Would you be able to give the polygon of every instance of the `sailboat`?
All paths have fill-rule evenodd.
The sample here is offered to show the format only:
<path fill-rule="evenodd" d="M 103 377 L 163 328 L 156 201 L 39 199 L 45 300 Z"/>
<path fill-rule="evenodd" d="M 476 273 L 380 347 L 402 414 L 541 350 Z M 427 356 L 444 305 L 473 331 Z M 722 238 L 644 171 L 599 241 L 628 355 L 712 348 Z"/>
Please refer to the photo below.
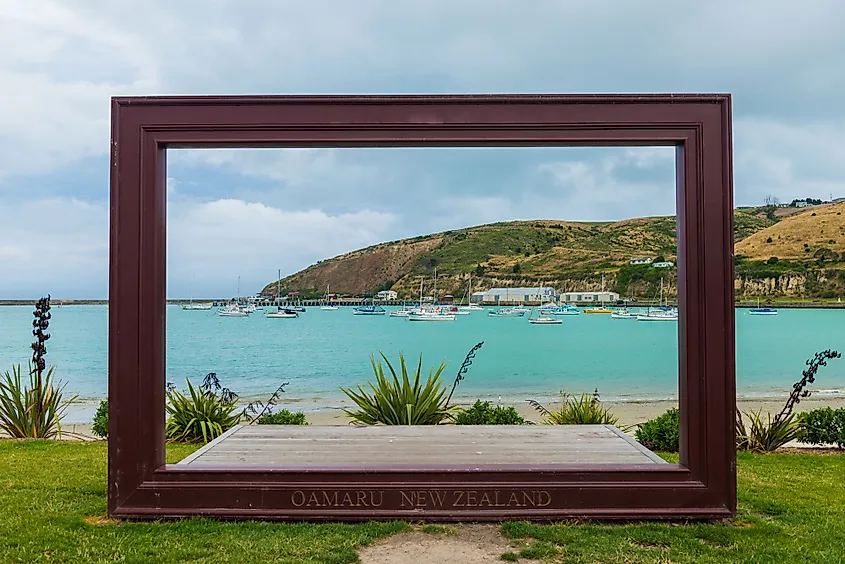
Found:
<path fill-rule="evenodd" d="M 508 308 L 504 308 L 500 307 L 497 310 L 488 311 L 488 317 L 523 317 L 526 311 L 512 307 Z M 506 287 L 506 300 L 504 301 L 509 301 L 509 293 Z"/>
<path fill-rule="evenodd" d="M 640 314 L 636 317 L 638 321 L 678 321 L 678 313 L 677 309 L 666 306 L 663 300 L 663 278 L 661 278 L 660 289 L 660 305 L 655 311 L 649 306 L 645 314 Z"/>
<path fill-rule="evenodd" d="M 237 297 L 226 306 L 218 310 L 218 315 L 225 317 L 248 317 L 251 312 L 252 311 L 240 303 L 240 275 L 238 279 Z"/>
<path fill-rule="evenodd" d="M 556 325 L 558 324 L 562 324 L 562 320 L 553 318 L 548 315 L 545 315 L 541 312 L 538 313 L 538 317 L 534 318 L 533 315 L 533 309 L 532 312 L 528 319 L 530 324 L 542 324 L 540 325 L 552 324 Z"/>
<path fill-rule="evenodd" d="M 470 273 L 466 297 L 466 305 L 460 306 L 457 310 L 466 312 L 477 311 L 483 311 L 484 308 L 476 304 L 471 304 L 471 295 L 472 297 L 471 288 L 471 275 Z"/>
<path fill-rule="evenodd" d="M 435 266 L 434 277 L 433 302 L 432 307 L 422 307 L 422 281 L 421 284 L 421 290 L 420 307 L 409 312 L 407 319 L 410 321 L 455 321 L 456 315 L 451 312 L 445 312 L 443 308 L 437 305 L 437 292 L 436 288 L 437 278 L 437 270 Z"/>
<path fill-rule="evenodd" d="M 779 310 L 772 308 L 766 307 L 760 308 L 760 300 L 758 296 L 757 303 L 757 308 L 752 308 L 747 312 L 751 315 L 777 315 Z"/>
<path fill-rule="evenodd" d="M 192 297 L 192 290 L 191 295 L 188 304 L 182 304 L 181 309 L 191 311 L 200 310 L 209 310 L 213 307 L 211 303 L 194 303 Z"/>
<path fill-rule="evenodd" d="M 611 319 L 632 319 L 636 320 L 639 314 L 632 312 L 628 309 L 628 302 L 630 298 L 630 291 L 629 294 L 629 299 L 624 299 L 624 306 L 620 309 L 616 309 L 611 315 Z"/>
<path fill-rule="evenodd" d="M 339 309 L 338 306 L 330 304 L 329 299 L 329 286 L 327 283 L 327 287 L 325 297 L 325 303 L 320 308 L 320 310 L 329 311 L 334 311 Z"/>
<path fill-rule="evenodd" d="M 278 318 L 298 318 L 299 314 L 298 312 L 292 309 L 288 308 L 283 308 L 277 305 L 277 310 L 274 312 L 266 312 L 265 317 L 273 319 Z M 281 278 L 279 269 L 277 287 L 277 297 L 280 296 L 280 282 Z"/>

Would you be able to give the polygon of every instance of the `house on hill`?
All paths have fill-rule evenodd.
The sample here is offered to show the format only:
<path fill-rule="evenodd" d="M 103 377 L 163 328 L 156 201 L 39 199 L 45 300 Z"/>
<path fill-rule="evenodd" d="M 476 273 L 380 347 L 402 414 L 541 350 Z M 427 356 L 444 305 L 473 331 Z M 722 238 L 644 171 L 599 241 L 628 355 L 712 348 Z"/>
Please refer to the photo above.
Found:
<path fill-rule="evenodd" d="M 377 293 L 376 296 L 379 300 L 389 301 L 397 299 L 398 295 L 396 291 L 390 290 L 382 290 Z"/>
<path fill-rule="evenodd" d="M 636 257 L 629 260 L 629 264 L 634 265 L 641 265 L 650 264 L 654 261 L 653 260 L 652 258 L 640 257 Z"/>

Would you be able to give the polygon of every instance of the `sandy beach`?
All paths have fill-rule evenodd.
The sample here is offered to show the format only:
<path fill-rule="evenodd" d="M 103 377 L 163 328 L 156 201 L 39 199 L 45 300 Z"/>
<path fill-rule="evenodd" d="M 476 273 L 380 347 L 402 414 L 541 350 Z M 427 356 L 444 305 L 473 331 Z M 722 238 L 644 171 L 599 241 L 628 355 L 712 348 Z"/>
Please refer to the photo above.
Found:
<path fill-rule="evenodd" d="M 630 402 L 604 403 L 619 419 L 620 425 L 628 425 L 642 423 L 663 413 L 673 407 L 677 407 L 677 401 L 654 401 L 652 402 Z M 311 425 L 348 425 L 350 420 L 346 414 L 337 408 L 320 411 L 306 411 L 306 418 Z M 764 413 L 777 414 L 783 407 L 785 399 L 777 401 L 769 400 L 741 400 L 736 404 L 743 413 L 760 410 Z M 828 406 L 835 409 L 845 407 L 845 397 L 811 397 L 802 400 L 796 407 L 797 412 Z M 62 426 L 63 432 L 69 433 L 64 438 L 68 440 L 98 440 L 91 434 L 91 422 L 67 422 Z M 525 419 L 538 423 L 542 421 L 543 415 L 526 403 L 512 404 L 503 403 L 502 405 L 513 405 Z M 546 407 L 551 410 L 559 408 L 560 403 L 546 403 Z M 298 408 L 294 405 L 286 406 L 294 411 Z M 465 408 L 469 405 L 458 404 Z"/>

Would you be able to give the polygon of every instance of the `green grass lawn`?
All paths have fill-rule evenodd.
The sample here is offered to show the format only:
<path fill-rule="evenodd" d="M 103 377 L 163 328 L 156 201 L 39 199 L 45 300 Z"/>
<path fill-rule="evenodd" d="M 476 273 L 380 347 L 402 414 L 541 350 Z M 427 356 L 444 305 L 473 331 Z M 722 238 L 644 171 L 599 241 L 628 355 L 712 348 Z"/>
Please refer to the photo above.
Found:
<path fill-rule="evenodd" d="M 357 547 L 389 534 L 410 529 L 404 523 L 374 523 L 358 525 L 328 524 L 229 523 L 200 519 L 163 523 L 114 523 L 102 520 L 106 510 L 106 444 L 86 443 L 0 440 L 0 562 L 332 562 L 357 562 Z M 506 522 L 501 529 L 506 536 L 527 541 L 519 559 L 584 562 L 845 562 L 845 455 L 739 455 L 740 511 L 735 521 L 712 524 L 603 524 L 573 523 L 550 525 Z M 177 447 L 168 449 L 168 459 L 176 462 L 196 447 Z"/>

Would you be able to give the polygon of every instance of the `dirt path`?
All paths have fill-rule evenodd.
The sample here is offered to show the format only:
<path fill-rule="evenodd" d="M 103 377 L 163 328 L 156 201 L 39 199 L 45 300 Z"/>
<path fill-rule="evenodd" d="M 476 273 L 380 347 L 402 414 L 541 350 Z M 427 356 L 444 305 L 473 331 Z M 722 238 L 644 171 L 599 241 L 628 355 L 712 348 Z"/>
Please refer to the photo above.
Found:
<path fill-rule="evenodd" d="M 500 536 L 498 525 L 467 524 L 442 526 L 430 525 L 411 532 L 394 535 L 373 545 L 362 548 L 359 552 L 361 564 L 442 564 L 446 563 L 475 564 L 502 562 L 500 556 L 506 552 L 519 552 L 517 545 Z"/>

